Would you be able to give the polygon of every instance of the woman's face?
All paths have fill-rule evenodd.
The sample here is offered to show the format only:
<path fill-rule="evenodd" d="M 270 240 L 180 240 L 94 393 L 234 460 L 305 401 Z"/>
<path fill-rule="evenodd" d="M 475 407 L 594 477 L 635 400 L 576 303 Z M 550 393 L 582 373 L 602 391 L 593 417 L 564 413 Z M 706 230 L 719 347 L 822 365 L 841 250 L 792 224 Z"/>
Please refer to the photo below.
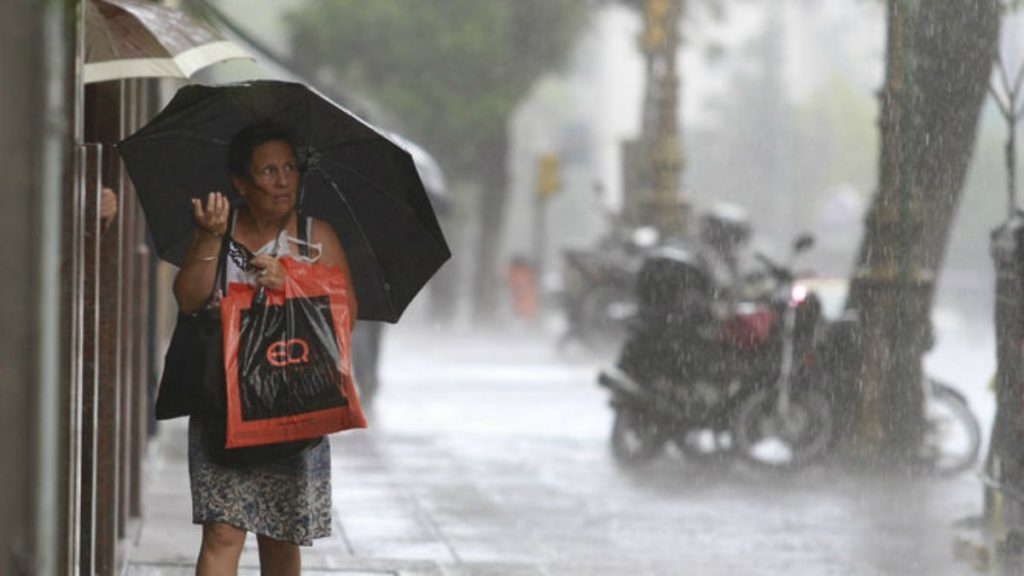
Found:
<path fill-rule="evenodd" d="M 271 140 L 254 148 L 249 168 L 249 178 L 247 182 L 236 178 L 236 186 L 254 215 L 265 218 L 282 218 L 292 211 L 297 201 L 298 175 L 297 162 L 292 146 L 288 142 L 280 140 Z"/>

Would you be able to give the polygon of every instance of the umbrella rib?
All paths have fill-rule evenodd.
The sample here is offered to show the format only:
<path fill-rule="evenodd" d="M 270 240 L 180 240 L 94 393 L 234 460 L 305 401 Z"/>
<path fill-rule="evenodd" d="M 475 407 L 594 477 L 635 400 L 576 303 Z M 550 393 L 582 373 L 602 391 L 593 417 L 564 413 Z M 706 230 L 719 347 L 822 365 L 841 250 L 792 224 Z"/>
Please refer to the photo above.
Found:
<path fill-rule="evenodd" d="M 346 164 L 329 157 L 323 157 L 320 163 L 329 163 L 333 166 L 337 167 L 355 176 L 368 185 L 372 189 L 386 197 L 393 203 L 398 206 L 405 208 L 406 207 L 404 203 L 387 190 L 378 186 L 371 180 L 356 170 Z M 429 227 L 425 227 L 427 231 L 435 240 L 439 240 L 443 244 L 445 240 L 437 238 Z M 326 178 L 331 179 L 326 173 L 321 170 L 320 171 Z"/>
<path fill-rule="evenodd" d="M 312 134 L 311 127 L 311 98 L 304 98 L 305 106 L 305 113 L 304 117 L 306 121 L 305 132 L 306 141 L 309 142 L 311 139 Z"/>
<path fill-rule="evenodd" d="M 215 144 L 225 146 L 229 145 L 228 141 L 188 130 L 179 129 L 177 130 L 168 130 L 151 134 L 136 134 L 131 138 L 133 143 L 147 140 L 180 139 L 191 139 Z"/>
<path fill-rule="evenodd" d="M 333 158 L 327 157 L 322 157 L 320 163 L 330 163 L 332 167 L 335 167 L 355 176 L 375 191 L 387 197 L 389 200 L 397 205 L 401 206 L 404 204 L 387 190 L 378 186 L 371 180 L 350 166 Z M 325 177 L 333 181 L 325 171 L 319 170 Z"/>
<path fill-rule="evenodd" d="M 396 205 L 408 209 L 404 203 L 387 190 L 378 186 L 371 180 L 356 170 L 341 162 L 329 157 L 323 157 L 320 163 L 329 162 L 334 166 L 338 167 L 360 179 L 375 191 L 383 195 Z M 429 236 L 444 246 L 445 240 L 436 236 L 428 225 L 425 228 Z M 328 175 L 321 170 L 328 179 L 330 179 Z M 417 171 L 417 179 L 419 175 Z"/>
<path fill-rule="evenodd" d="M 344 205 L 349 214 L 356 229 L 365 246 L 372 256 L 379 280 L 384 287 L 387 294 L 386 300 L 389 311 L 394 316 L 395 311 L 390 292 L 390 286 L 385 275 L 376 252 L 369 241 L 348 200 L 338 187 L 337 183 L 327 173 L 320 169 L 313 169 L 318 172 L 328 181 L 335 192 Z"/>
<path fill-rule="evenodd" d="M 106 37 L 109 42 L 114 48 L 117 57 L 121 57 L 121 52 L 117 43 L 115 36 L 108 26 L 106 26 L 106 17 L 102 15 L 98 7 L 94 6 L 95 10 L 100 13 L 100 17 L 104 19 L 104 26 L 102 26 L 101 31 Z"/>
<path fill-rule="evenodd" d="M 406 152 L 405 149 L 392 142 L 381 135 L 375 133 L 373 137 L 368 137 L 337 142 L 331 144 L 327 146 L 318 146 L 316 149 L 322 153 L 326 151 L 338 148 L 357 146 L 379 142 L 381 138 L 383 138 L 404 152 Z"/>

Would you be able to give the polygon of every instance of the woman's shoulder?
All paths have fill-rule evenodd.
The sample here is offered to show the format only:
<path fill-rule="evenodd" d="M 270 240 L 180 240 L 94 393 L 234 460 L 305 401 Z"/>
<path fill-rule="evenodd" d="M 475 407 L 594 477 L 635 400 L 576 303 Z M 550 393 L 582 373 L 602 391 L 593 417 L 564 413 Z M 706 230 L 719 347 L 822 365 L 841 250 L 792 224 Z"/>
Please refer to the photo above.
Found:
<path fill-rule="evenodd" d="M 310 216 L 307 219 L 309 229 L 314 238 L 328 233 L 336 236 L 336 233 L 332 225 L 328 221 Z"/>
<path fill-rule="evenodd" d="M 322 242 L 326 241 L 335 243 L 339 243 L 339 237 L 333 225 L 328 221 L 313 217 L 308 217 L 310 236 L 312 242 Z"/>

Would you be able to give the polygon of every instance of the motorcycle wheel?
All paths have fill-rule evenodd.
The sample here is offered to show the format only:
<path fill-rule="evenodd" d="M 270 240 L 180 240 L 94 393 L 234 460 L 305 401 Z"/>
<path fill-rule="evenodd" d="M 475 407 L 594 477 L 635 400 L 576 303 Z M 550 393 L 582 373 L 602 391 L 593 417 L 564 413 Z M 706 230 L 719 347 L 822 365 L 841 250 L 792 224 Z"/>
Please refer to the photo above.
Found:
<path fill-rule="evenodd" d="M 655 418 L 647 417 L 636 410 L 628 408 L 618 408 L 616 412 L 612 430 L 611 443 L 612 454 L 619 463 L 630 466 L 638 465 L 653 459 L 660 453 L 666 441 Z"/>
<path fill-rule="evenodd" d="M 692 429 L 681 431 L 674 435 L 672 442 L 686 460 L 699 464 L 711 464 L 721 462 L 731 458 L 735 447 L 734 443 L 729 435 L 712 429 Z"/>
<path fill-rule="evenodd" d="M 743 402 L 738 410 L 733 436 L 738 451 L 747 461 L 761 468 L 780 470 L 799 468 L 823 456 L 830 444 L 833 428 L 833 417 L 827 401 L 820 393 L 813 391 L 792 392 L 789 409 L 786 414 L 780 414 L 777 405 L 777 392 L 771 388 L 758 391 Z"/>
<path fill-rule="evenodd" d="M 966 470 L 974 466 L 980 453 L 981 437 L 980 425 L 964 399 L 948 385 L 929 378 L 931 393 L 926 405 L 925 459 L 929 462 L 933 473 L 942 476 L 950 476 Z"/>

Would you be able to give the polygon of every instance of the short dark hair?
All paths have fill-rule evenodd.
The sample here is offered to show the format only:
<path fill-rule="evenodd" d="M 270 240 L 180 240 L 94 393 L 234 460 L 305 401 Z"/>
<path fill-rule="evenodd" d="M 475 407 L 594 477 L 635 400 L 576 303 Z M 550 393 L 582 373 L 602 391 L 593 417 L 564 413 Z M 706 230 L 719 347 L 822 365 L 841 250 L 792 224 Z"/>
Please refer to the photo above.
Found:
<path fill-rule="evenodd" d="M 288 143 L 295 153 L 295 144 L 287 128 L 279 124 L 269 121 L 261 121 L 249 125 L 238 132 L 233 138 L 229 146 L 228 159 L 228 167 L 231 174 L 240 178 L 249 179 L 249 169 L 252 159 L 252 155 L 255 148 L 267 142 L 280 140 Z"/>

